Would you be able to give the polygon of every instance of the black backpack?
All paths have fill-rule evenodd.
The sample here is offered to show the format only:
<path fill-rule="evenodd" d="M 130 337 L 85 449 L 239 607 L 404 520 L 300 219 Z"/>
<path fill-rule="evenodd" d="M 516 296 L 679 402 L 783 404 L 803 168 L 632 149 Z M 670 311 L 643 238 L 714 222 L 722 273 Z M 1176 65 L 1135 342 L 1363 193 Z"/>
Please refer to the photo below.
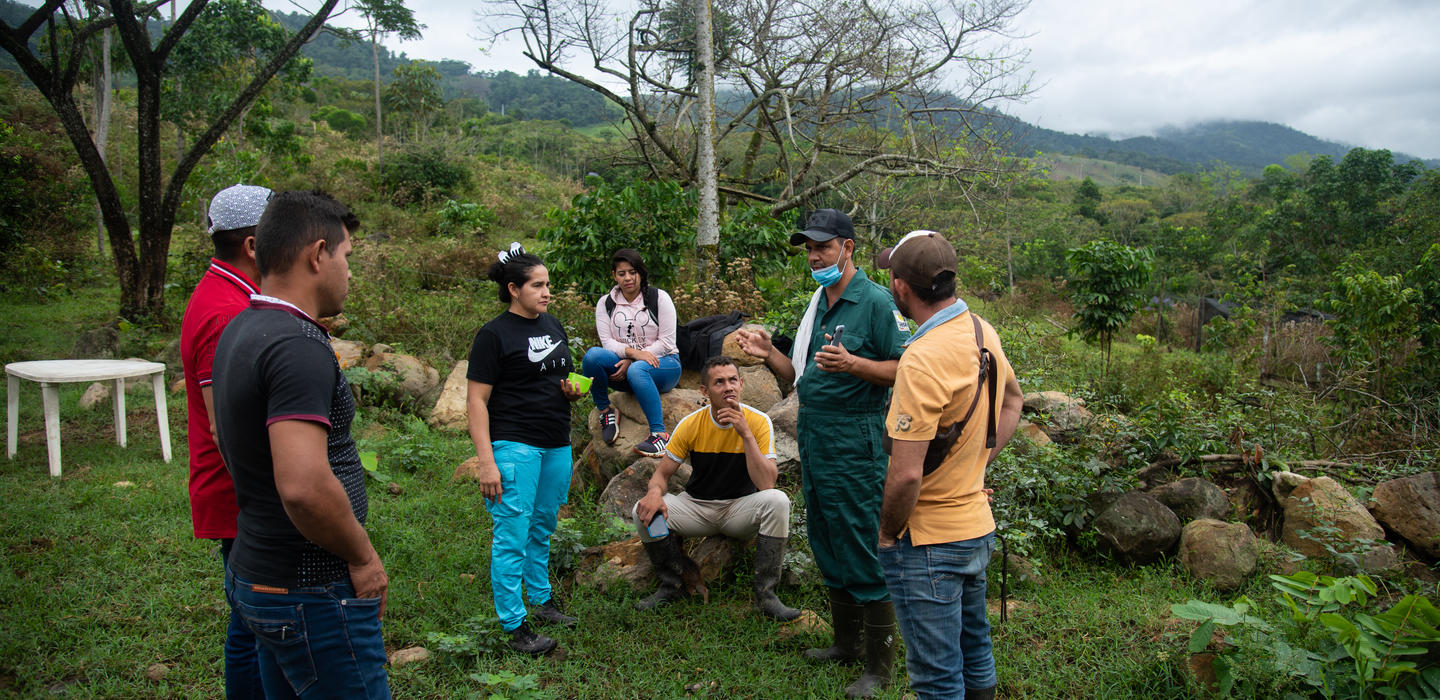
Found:
<path fill-rule="evenodd" d="M 659 289 L 652 286 L 646 286 L 642 291 L 642 295 L 643 304 L 652 319 L 652 322 L 658 325 L 658 299 Z M 604 304 L 607 315 L 612 316 L 616 305 L 613 296 L 607 294 L 604 300 Z"/>
<path fill-rule="evenodd" d="M 680 362 L 683 368 L 698 371 L 708 358 L 722 354 L 725 336 L 741 327 L 748 315 L 738 311 L 698 318 L 677 326 L 676 337 Z"/>

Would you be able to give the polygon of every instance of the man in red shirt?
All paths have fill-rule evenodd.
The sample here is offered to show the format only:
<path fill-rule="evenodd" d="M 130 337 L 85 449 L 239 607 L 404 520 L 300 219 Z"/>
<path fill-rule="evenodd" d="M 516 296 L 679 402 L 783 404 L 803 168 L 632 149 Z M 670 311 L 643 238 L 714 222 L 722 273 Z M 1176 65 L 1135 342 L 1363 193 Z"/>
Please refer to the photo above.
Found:
<path fill-rule="evenodd" d="M 188 302 L 181 326 L 181 352 L 187 393 L 189 464 L 189 490 L 195 538 L 218 539 L 223 562 L 227 560 L 237 531 L 236 519 L 238 512 L 234 484 L 216 445 L 211 376 L 216 344 L 227 323 L 250 305 L 250 295 L 258 292 L 258 272 L 255 260 L 255 228 L 272 192 L 265 187 L 238 184 L 217 193 L 209 206 L 210 233 L 216 254 Z M 226 691 L 229 698 L 263 698 L 254 636 L 232 609 L 224 649 Z"/>

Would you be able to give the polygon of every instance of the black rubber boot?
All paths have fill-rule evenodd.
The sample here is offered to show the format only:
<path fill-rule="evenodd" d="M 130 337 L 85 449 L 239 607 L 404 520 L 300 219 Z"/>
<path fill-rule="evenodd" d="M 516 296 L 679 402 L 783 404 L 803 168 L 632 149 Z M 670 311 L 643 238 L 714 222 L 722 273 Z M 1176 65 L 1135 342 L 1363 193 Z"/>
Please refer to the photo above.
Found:
<path fill-rule="evenodd" d="M 983 689 L 973 689 L 967 688 L 965 692 L 965 700 L 993 700 L 996 696 L 996 685 L 989 688 Z"/>
<path fill-rule="evenodd" d="M 561 611 L 560 601 L 553 594 L 549 600 L 529 613 L 531 617 L 537 620 L 572 628 L 576 627 L 578 623 L 578 618 L 568 615 Z"/>
<path fill-rule="evenodd" d="M 814 661 L 829 661 L 847 663 L 859 660 L 863 653 L 862 615 L 863 607 L 842 589 L 828 588 L 829 594 L 834 641 L 831 647 L 807 649 L 802 653 L 805 658 Z"/>
<path fill-rule="evenodd" d="M 538 656 L 549 652 L 557 646 L 557 642 L 552 638 L 533 632 L 525 621 L 520 626 L 510 631 L 511 638 L 509 645 L 512 649 L 524 653 Z"/>
<path fill-rule="evenodd" d="M 652 568 L 660 586 L 652 595 L 635 603 L 636 609 L 649 610 L 685 597 L 681 557 L 678 540 L 673 534 L 658 540 L 644 543 L 644 548 L 651 562 Z"/>
<path fill-rule="evenodd" d="M 863 608 L 865 646 L 865 670 L 857 681 L 846 688 L 847 698 L 872 698 L 878 690 L 891 684 L 895 654 L 896 620 L 892 603 L 887 600 L 864 603 Z"/>
<path fill-rule="evenodd" d="M 778 599 L 775 590 L 780 578 L 786 538 L 758 535 L 756 541 L 755 568 L 753 588 L 754 596 L 754 607 L 765 616 L 784 621 L 792 620 L 800 616 L 800 611 L 785 605 Z"/>

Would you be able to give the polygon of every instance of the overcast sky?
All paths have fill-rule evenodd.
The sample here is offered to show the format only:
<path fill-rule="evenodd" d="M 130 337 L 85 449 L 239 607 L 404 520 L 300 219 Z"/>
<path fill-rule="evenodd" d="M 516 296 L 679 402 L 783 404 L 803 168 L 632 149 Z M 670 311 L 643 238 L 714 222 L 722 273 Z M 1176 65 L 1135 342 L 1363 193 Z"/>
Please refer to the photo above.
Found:
<path fill-rule="evenodd" d="M 1035 75 L 1036 92 L 1028 102 L 1009 106 L 1009 112 L 1039 126 L 1066 132 L 1126 136 L 1146 134 L 1157 127 L 1217 119 L 1261 120 L 1283 124 L 1319 137 L 1352 145 L 1388 149 L 1426 158 L 1440 158 L 1440 0 L 1171 0 L 1033 0 L 1014 26 Z M 525 71 L 534 68 L 513 46 L 499 46 L 489 55 L 481 54 L 473 0 L 406 0 L 426 27 L 422 40 L 388 45 L 415 58 L 464 60 L 479 70 Z"/>

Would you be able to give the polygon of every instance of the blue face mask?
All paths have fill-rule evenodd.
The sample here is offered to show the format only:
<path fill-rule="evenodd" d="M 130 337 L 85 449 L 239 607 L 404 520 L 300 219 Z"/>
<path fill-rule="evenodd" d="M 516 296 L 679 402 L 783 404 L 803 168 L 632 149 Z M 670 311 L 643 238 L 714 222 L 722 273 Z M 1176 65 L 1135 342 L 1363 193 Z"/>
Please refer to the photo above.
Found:
<path fill-rule="evenodd" d="M 840 280 L 842 276 L 838 263 L 827 267 L 811 271 L 812 277 L 817 283 L 823 287 L 827 287 L 831 286 Z"/>

